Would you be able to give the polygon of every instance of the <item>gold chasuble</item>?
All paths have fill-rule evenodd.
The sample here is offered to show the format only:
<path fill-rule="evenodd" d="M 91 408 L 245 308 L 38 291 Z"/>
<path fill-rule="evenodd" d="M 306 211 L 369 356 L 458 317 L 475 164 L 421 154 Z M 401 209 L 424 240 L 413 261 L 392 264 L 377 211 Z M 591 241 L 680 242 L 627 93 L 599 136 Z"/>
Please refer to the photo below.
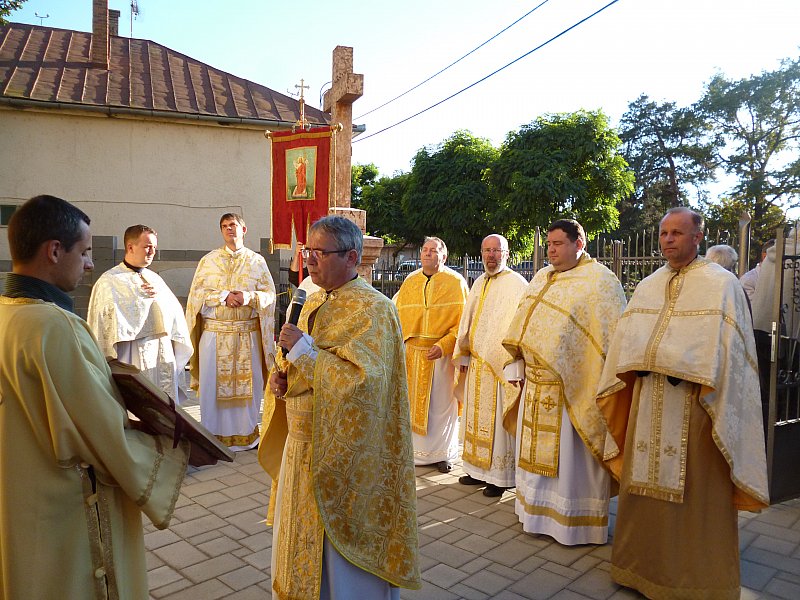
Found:
<path fill-rule="evenodd" d="M 51 303 L 32 299 L 0 296 L 0 517 L 0 599 L 139 600 L 148 597 L 142 513 L 159 529 L 167 528 L 180 492 L 188 460 L 189 444 L 185 439 L 175 449 L 171 439 L 130 429 L 127 414 L 105 358 L 84 320 Z"/>
<path fill-rule="evenodd" d="M 426 358 L 428 350 L 434 345 L 441 347 L 444 356 L 452 354 L 454 350 L 462 311 L 468 294 L 468 289 L 465 280 L 453 270 L 446 267 L 428 278 L 421 269 L 410 274 L 403 283 L 395 298 L 400 320 L 406 355 L 406 366 L 413 433 L 427 435 L 429 401 L 433 376 L 434 362 Z"/>
<path fill-rule="evenodd" d="M 492 464 L 496 417 L 502 419 L 502 415 L 497 415 L 498 386 L 506 383 L 502 370 L 510 357 L 501 344 L 527 285 L 526 280 L 507 267 L 490 277 L 485 273 L 477 279 L 470 290 L 460 323 L 453 360 L 457 367 L 462 356 L 470 357 L 469 379 L 466 383 L 466 413 L 463 417 L 463 459 L 479 469 L 489 470 Z"/>
<path fill-rule="evenodd" d="M 216 396 L 218 402 L 252 401 L 251 332 L 258 332 L 262 344 L 264 361 L 263 372 L 274 362 L 274 307 L 276 294 L 273 280 L 263 257 L 245 247 L 234 253 L 223 247 L 206 254 L 199 262 L 187 300 L 186 319 L 194 348 L 198 348 L 203 329 L 216 333 Z M 221 295 L 223 290 L 249 292 L 252 300 L 241 307 L 227 307 Z M 197 392 L 199 385 L 200 355 L 196 350 L 190 361 L 191 388 Z M 204 307 L 213 309 L 213 317 L 200 315 Z"/>
<path fill-rule="evenodd" d="M 598 402 L 608 422 L 615 441 L 604 455 L 616 478 L 621 477 L 626 429 L 632 428 L 636 431 L 632 457 L 630 492 L 678 503 L 682 502 L 687 458 L 686 433 L 689 421 L 691 398 L 664 403 L 675 387 L 664 379 L 668 376 L 699 385 L 699 402 L 712 419 L 714 441 L 730 466 L 730 477 L 737 490 L 732 500 L 739 510 L 758 510 L 768 505 L 766 467 L 755 344 L 744 292 L 736 279 L 714 263 L 698 258 L 678 272 L 665 265 L 639 284 L 621 320 L 598 391 Z M 663 377 L 642 377 L 636 421 L 628 422 L 637 373 L 652 373 Z"/>
<path fill-rule="evenodd" d="M 350 563 L 396 586 L 416 589 L 420 587 L 417 531 L 415 478 L 401 332 L 395 306 L 360 277 L 329 293 L 319 292 L 310 296 L 303 309 L 298 326 L 313 337 L 317 358 L 304 354 L 292 364 L 281 359 L 281 367 L 288 370 L 288 389 L 284 398 L 276 399 L 267 385 L 263 419 L 263 434 L 258 454 L 261 465 L 273 480 L 269 513 L 275 508 L 275 536 L 273 540 L 273 589 L 280 600 L 319 599 L 324 535 Z"/>
<path fill-rule="evenodd" d="M 529 285 L 509 328 L 503 343 L 513 359 L 524 358 L 526 383 L 523 402 L 508 394 L 509 401 L 504 408 L 504 423 L 508 430 L 515 425 L 519 408 L 524 410 L 521 431 L 516 432 L 520 439 L 518 467 L 531 473 L 552 477 L 558 477 L 562 410 L 566 408 L 571 423 L 591 453 L 601 462 L 608 432 L 595 401 L 596 384 L 601 374 L 608 346 L 618 319 L 626 305 L 622 286 L 611 271 L 584 253 L 575 267 L 561 273 L 548 266 L 538 271 Z"/>

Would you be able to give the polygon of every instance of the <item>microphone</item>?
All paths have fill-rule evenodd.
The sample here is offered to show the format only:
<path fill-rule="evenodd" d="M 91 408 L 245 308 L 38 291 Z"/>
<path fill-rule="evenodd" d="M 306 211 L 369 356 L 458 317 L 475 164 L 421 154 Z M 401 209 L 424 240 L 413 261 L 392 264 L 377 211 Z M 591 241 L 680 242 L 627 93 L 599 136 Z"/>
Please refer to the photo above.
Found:
<path fill-rule="evenodd" d="M 291 302 L 287 310 L 287 318 L 286 323 L 297 325 L 304 304 L 306 300 L 306 291 L 298 288 L 295 292 Z M 285 357 L 289 351 L 285 348 L 281 347 L 281 348 Z"/>

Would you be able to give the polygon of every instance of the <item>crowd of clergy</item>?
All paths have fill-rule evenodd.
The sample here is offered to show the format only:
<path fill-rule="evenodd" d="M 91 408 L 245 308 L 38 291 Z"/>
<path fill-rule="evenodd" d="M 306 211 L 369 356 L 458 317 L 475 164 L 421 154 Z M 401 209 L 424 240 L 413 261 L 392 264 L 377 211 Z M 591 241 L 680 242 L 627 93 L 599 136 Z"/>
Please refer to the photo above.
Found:
<path fill-rule="evenodd" d="M 572 219 L 554 221 L 547 232 L 548 264 L 528 283 L 507 266 L 509 242 L 498 233 L 487 236 L 480 247 L 485 271 L 468 290 L 459 274 L 445 266 L 447 247 L 439 238 L 426 238 L 421 255 L 422 268 L 407 277 L 395 298 L 404 332 L 415 463 L 449 471 L 456 451 L 459 413 L 464 486 L 482 486 L 484 495 L 495 498 L 514 487 L 516 512 L 524 532 L 550 536 L 563 545 L 605 544 L 609 537 L 609 498 L 619 496 L 610 574 L 614 580 L 651 598 L 740 598 L 740 579 L 737 510 L 759 511 L 769 505 L 757 355 L 748 298 L 736 276 L 713 260 L 715 254 L 729 257 L 720 247 L 704 258 L 698 254 L 704 226 L 701 216 L 685 207 L 670 210 L 660 222 L 659 241 L 666 264 L 639 283 L 628 303 L 617 276 L 587 254 L 584 228 Z"/>
<path fill-rule="evenodd" d="M 185 309 L 151 266 L 159 244 L 156 230 L 139 224 L 126 229 L 124 261 L 100 276 L 93 288 L 86 323 L 73 314 L 68 294 L 91 267 L 89 217 L 63 199 L 39 195 L 15 211 L 8 230 L 13 265 L 0 304 L 0 528 L 0 598 L 147 598 L 140 511 L 158 527 L 167 527 L 189 456 L 189 446 L 139 429 L 129 421 L 105 360 L 114 359 L 134 366 L 179 404 L 185 399 L 184 372 L 188 365 L 205 427 L 232 451 L 258 448 L 258 460 L 272 481 L 267 521 L 273 528 L 272 581 L 274 598 L 399 598 L 399 588 L 420 588 L 414 466 L 430 465 L 447 474 L 461 454 L 464 486 L 481 486 L 486 497 L 499 497 L 511 489 L 523 532 L 550 536 L 563 545 L 607 543 L 610 497 L 619 496 L 612 552 L 611 578 L 652 598 L 738 598 L 740 593 L 737 510 L 757 511 L 769 505 L 758 362 L 750 305 L 742 285 L 731 272 L 697 253 L 703 236 L 703 217 L 686 208 L 670 209 L 660 223 L 659 240 L 666 264 L 639 283 L 628 303 L 617 276 L 588 254 L 583 226 L 571 219 L 554 220 L 547 233 L 547 265 L 528 282 L 508 267 L 509 246 L 502 234 L 488 235 L 480 246 L 485 271 L 470 288 L 462 276 L 446 266 L 447 244 L 436 236 L 424 239 L 420 268 L 407 277 L 391 301 L 356 275 L 363 251 L 361 230 L 346 218 L 328 216 L 311 225 L 303 255 L 312 286 L 297 323 L 285 323 L 274 338 L 276 288 L 264 258 L 243 245 L 247 227 L 242 216 L 227 212 L 219 221 L 223 244 L 199 260 Z M 30 577 L 63 563 L 71 577 Z M 35 491 L 16 484 L 35 472 Z"/>

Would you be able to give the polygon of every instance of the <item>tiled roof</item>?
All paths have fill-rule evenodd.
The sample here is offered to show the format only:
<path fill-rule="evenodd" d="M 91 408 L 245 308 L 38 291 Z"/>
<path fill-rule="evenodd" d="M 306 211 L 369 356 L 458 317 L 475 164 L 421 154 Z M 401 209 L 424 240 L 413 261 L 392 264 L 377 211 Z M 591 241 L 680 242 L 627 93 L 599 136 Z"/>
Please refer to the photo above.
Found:
<path fill-rule="evenodd" d="M 151 41 L 110 36 L 109 70 L 92 64 L 90 56 L 92 33 L 23 24 L 11 23 L 0 28 L 0 97 L 76 105 L 78 109 L 82 106 L 115 107 L 224 118 L 256 120 L 291 123 L 299 119 L 299 104 L 297 100 L 263 86 L 219 70 Z M 306 106 L 306 119 L 313 124 L 327 123 L 331 118 L 318 109 Z"/>

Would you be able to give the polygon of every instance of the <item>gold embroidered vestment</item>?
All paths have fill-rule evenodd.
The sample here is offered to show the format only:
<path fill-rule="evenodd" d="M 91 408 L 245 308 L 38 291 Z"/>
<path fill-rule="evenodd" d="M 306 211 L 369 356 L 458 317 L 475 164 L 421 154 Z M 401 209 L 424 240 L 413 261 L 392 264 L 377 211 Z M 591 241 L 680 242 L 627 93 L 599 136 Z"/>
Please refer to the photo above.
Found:
<path fill-rule="evenodd" d="M 317 292 L 306 301 L 298 327 L 307 332 L 309 316 L 314 315 L 312 335 L 318 355 L 315 361 L 305 354 L 291 364 L 281 361 L 288 374 L 289 387 L 284 399 L 276 399 L 267 387 L 264 408 L 263 435 L 259 450 L 259 462 L 277 485 L 273 485 L 272 503 L 279 486 L 281 497 L 272 552 L 277 553 L 272 587 L 281 599 L 318 598 L 324 534 L 348 561 L 396 586 L 418 589 L 419 580 L 415 479 L 402 339 L 395 306 L 360 277 L 329 293 Z"/>
<path fill-rule="evenodd" d="M 558 476 L 562 408 L 566 408 L 571 423 L 591 453 L 600 461 L 608 432 L 595 402 L 595 392 L 612 334 L 625 305 L 625 298 L 621 285 L 611 271 L 584 253 L 575 267 L 561 273 L 548 266 L 538 272 L 529 285 L 509 328 L 503 344 L 513 358 L 524 358 L 526 383 L 524 396 L 517 405 L 510 403 L 503 408 L 506 418 L 520 410 L 524 410 L 521 430 L 516 433 L 521 437 L 518 466 L 531 473 L 552 477 Z"/>
<path fill-rule="evenodd" d="M 504 383 L 503 369 L 508 359 L 508 354 L 501 343 L 527 285 L 526 280 L 506 267 L 493 276 L 481 275 L 472 286 L 461 318 L 453 360 L 457 367 L 462 356 L 470 357 L 469 379 L 466 383 L 465 410 L 462 419 L 464 445 L 463 459 L 472 465 L 487 470 L 491 468 L 496 418 L 503 416 L 496 413 L 498 386 Z"/>
<path fill-rule="evenodd" d="M 274 309 L 276 293 L 271 275 L 263 257 L 245 247 L 234 253 L 224 247 L 212 251 L 201 259 L 195 273 L 187 302 L 186 318 L 194 348 L 198 348 L 203 329 L 216 333 L 217 401 L 253 401 L 251 332 L 258 331 L 265 363 L 261 365 L 264 373 L 274 360 Z M 241 307 L 226 307 L 221 291 L 248 291 L 252 300 Z M 199 385 L 200 356 L 197 350 L 190 360 L 191 388 L 197 392 Z M 201 313 L 205 307 L 213 309 L 213 317 L 204 317 Z"/>
<path fill-rule="evenodd" d="M 454 350 L 462 311 L 468 294 L 468 289 L 465 280 L 453 270 L 446 267 L 429 278 L 420 269 L 410 274 L 403 283 L 395 298 L 405 343 L 407 375 L 413 432 L 422 435 L 427 435 L 428 413 L 434 362 L 426 358 L 427 353 L 433 345 L 440 346 L 444 356 L 452 354 Z"/>
<path fill-rule="evenodd" d="M 639 284 L 620 322 L 598 390 L 598 401 L 616 441 L 606 452 L 605 459 L 618 480 L 622 475 L 623 452 L 633 452 L 629 492 L 678 503 L 682 502 L 687 459 L 686 438 L 692 396 L 699 392 L 699 403 L 711 417 L 713 439 L 729 465 L 731 480 L 735 486 L 734 505 L 741 510 L 754 510 L 768 505 L 765 455 L 755 345 L 744 292 L 736 278 L 717 265 L 699 257 L 678 272 L 665 265 Z M 667 381 L 667 376 L 695 384 L 696 391 L 675 398 L 676 388 Z M 652 373 L 641 378 L 636 422 L 628 422 L 637 374 Z M 635 444 L 625 448 L 625 431 L 634 427 Z"/>

